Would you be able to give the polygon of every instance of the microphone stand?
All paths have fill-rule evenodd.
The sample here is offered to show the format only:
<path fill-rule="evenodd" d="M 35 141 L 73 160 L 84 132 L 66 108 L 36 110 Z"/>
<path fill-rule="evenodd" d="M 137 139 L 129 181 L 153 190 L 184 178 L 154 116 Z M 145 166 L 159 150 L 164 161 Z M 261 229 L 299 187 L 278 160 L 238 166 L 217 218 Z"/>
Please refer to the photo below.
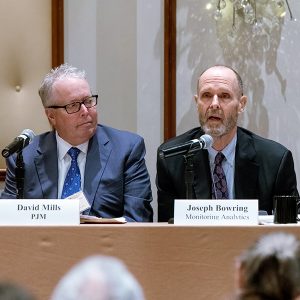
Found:
<path fill-rule="evenodd" d="M 186 195 L 186 199 L 193 199 L 193 190 L 194 172 L 194 158 L 195 152 L 188 152 L 185 156 L 184 154 L 185 170 L 185 177 Z"/>
<path fill-rule="evenodd" d="M 24 186 L 24 164 L 22 152 L 21 150 L 17 155 L 15 172 L 16 176 L 16 181 L 17 195 L 17 199 L 23 199 L 24 197 L 24 192 L 23 194 Z"/>
<path fill-rule="evenodd" d="M 193 191 L 194 171 L 194 156 L 196 152 L 190 151 L 186 153 L 188 154 L 183 155 L 184 159 L 185 167 L 185 172 L 184 176 L 186 189 L 186 199 L 193 199 Z M 174 217 L 168 220 L 168 224 L 174 224 Z"/>

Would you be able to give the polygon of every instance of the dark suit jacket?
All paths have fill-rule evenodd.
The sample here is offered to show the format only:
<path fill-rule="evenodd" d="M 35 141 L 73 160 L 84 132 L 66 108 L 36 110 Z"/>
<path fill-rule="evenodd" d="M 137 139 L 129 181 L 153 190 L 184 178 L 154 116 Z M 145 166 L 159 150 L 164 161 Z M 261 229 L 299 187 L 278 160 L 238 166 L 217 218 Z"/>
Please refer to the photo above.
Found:
<path fill-rule="evenodd" d="M 83 192 L 91 206 L 90 210 L 83 212 L 86 214 L 102 217 L 119 217 L 124 216 L 129 221 L 137 221 L 148 222 L 153 220 L 153 213 L 151 205 L 152 197 L 150 181 L 149 175 L 144 161 L 145 149 L 144 140 L 138 135 L 131 133 L 114 129 L 106 126 L 98 125 L 95 135 L 90 139 L 89 143 L 85 169 L 84 188 Z M 57 146 L 55 132 L 48 132 L 34 138 L 32 142 L 23 151 L 23 155 L 25 167 L 24 190 L 24 198 L 29 199 L 37 199 L 41 198 L 48 199 L 58 198 L 58 177 Z M 16 159 L 16 155 L 7 158 L 7 171 L 5 189 L 0 198 L 16 198 L 17 194 L 15 175 Z"/>
<path fill-rule="evenodd" d="M 259 199 L 259 209 L 264 210 L 271 214 L 273 209 L 273 195 L 289 195 L 294 194 L 298 195 L 296 177 L 292 153 L 279 143 L 260 137 L 245 129 L 239 127 L 237 131 L 237 141 L 235 155 L 235 163 L 234 186 L 236 199 Z M 185 174 L 184 176 L 185 166 L 183 155 L 179 155 L 162 159 L 159 154 L 160 150 L 180 144 L 199 137 L 205 133 L 199 128 L 195 128 L 164 143 L 158 148 L 157 163 L 157 172 L 156 181 L 158 193 L 158 221 L 167 221 L 174 216 L 174 199 L 186 199 Z M 212 199 L 211 190 L 212 183 L 207 150 L 199 150 L 194 157 L 193 199 Z"/>

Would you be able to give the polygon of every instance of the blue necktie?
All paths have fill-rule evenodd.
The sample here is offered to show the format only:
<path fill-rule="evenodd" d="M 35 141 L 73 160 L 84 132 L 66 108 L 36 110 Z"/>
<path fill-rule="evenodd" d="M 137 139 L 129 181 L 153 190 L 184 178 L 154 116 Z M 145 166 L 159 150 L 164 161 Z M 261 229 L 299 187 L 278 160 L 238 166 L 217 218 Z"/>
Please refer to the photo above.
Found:
<path fill-rule="evenodd" d="M 224 171 L 222 167 L 222 161 L 223 161 L 225 157 L 223 153 L 222 152 L 218 152 L 215 158 L 215 167 L 213 172 L 212 187 L 212 198 L 215 199 L 227 199 L 229 198 L 227 184 L 226 177 L 224 173 Z"/>
<path fill-rule="evenodd" d="M 67 153 L 70 155 L 71 159 L 71 164 L 65 179 L 61 197 L 62 199 L 74 194 L 75 193 L 81 190 L 81 177 L 79 168 L 77 160 L 78 154 L 79 156 L 80 150 L 77 148 L 73 147 L 69 149 Z"/>

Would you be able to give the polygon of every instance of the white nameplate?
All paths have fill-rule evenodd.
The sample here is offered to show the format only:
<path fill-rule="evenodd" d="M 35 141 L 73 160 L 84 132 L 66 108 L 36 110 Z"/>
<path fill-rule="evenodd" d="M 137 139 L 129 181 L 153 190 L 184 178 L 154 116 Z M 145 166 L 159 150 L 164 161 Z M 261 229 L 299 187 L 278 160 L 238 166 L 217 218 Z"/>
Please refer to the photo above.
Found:
<path fill-rule="evenodd" d="M 79 202 L 78 198 L 70 200 L 66 199 L 60 200 L 62 199 L 0 199 L 0 225 L 40 225 L 80 225 Z"/>
<path fill-rule="evenodd" d="M 258 225 L 258 200 L 239 200 L 235 199 L 221 200 L 203 200 L 199 199 L 197 200 L 175 200 L 174 209 L 174 224 L 179 225 Z"/>

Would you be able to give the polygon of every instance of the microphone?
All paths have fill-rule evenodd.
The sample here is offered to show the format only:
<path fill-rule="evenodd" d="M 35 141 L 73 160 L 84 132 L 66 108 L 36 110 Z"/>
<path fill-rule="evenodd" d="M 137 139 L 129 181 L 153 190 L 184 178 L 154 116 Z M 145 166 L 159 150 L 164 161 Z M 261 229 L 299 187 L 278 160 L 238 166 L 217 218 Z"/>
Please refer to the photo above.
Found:
<path fill-rule="evenodd" d="M 209 135 L 207 134 L 203 134 L 199 139 L 194 139 L 182 144 L 165 149 L 161 149 L 158 155 L 162 158 L 166 158 L 177 155 L 195 152 L 202 149 L 205 149 L 210 148 L 213 142 L 213 138 Z"/>
<path fill-rule="evenodd" d="M 16 152 L 20 152 L 23 149 L 31 142 L 35 135 L 33 131 L 29 129 L 24 129 L 21 134 L 14 139 L 13 142 L 12 142 L 2 150 L 2 155 L 4 158 L 8 158 L 11 155 Z"/>

